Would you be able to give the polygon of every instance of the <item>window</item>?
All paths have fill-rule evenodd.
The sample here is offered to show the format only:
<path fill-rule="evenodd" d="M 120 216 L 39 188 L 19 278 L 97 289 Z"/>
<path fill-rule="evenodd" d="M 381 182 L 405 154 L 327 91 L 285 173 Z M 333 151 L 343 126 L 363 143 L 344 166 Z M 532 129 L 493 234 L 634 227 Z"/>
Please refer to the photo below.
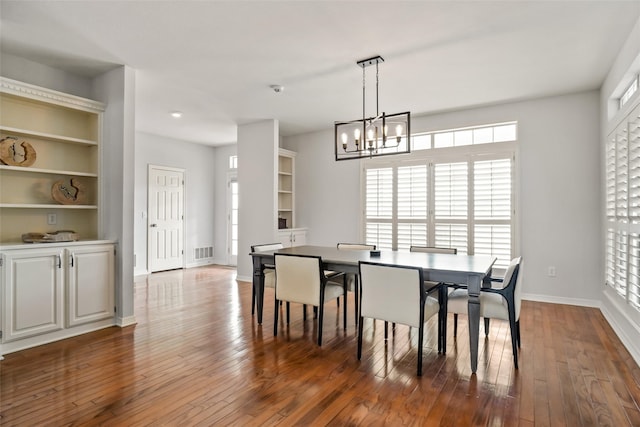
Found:
<path fill-rule="evenodd" d="M 640 78 L 640 76 L 636 76 L 629 86 L 627 88 L 619 100 L 619 108 L 621 109 L 633 96 L 637 91 L 638 89 L 638 81 Z"/>
<path fill-rule="evenodd" d="M 605 185 L 606 191 L 605 213 L 607 217 L 605 282 L 630 306 L 640 312 L 640 104 L 620 124 L 609 136 L 605 147 L 606 155 Z"/>
<path fill-rule="evenodd" d="M 365 241 L 369 244 L 375 244 L 382 249 L 409 250 L 411 245 L 450 247 L 456 248 L 459 254 L 483 254 L 497 256 L 496 268 L 506 268 L 513 255 L 514 227 L 515 223 L 513 206 L 514 144 L 495 146 L 489 144 L 471 149 L 468 145 L 494 138 L 505 138 L 515 136 L 515 124 L 509 124 L 510 130 L 502 134 L 498 126 L 465 129 L 457 135 L 455 130 L 415 136 L 413 141 L 432 142 L 437 146 L 447 146 L 446 158 L 441 150 L 434 149 L 397 160 L 391 158 L 366 160 L 364 167 L 364 191 L 365 195 L 364 226 Z M 456 147 L 454 155 L 451 147 Z"/>
<path fill-rule="evenodd" d="M 458 147 L 491 143 L 512 141 L 516 141 L 517 124 L 513 122 L 505 123 L 469 128 L 464 128 L 421 134 L 416 134 L 412 136 L 412 151 L 417 151 L 435 148 Z"/>
<path fill-rule="evenodd" d="M 230 156 L 229 157 L 229 169 L 237 169 L 238 165 L 238 160 L 237 155 L 232 155 Z"/>

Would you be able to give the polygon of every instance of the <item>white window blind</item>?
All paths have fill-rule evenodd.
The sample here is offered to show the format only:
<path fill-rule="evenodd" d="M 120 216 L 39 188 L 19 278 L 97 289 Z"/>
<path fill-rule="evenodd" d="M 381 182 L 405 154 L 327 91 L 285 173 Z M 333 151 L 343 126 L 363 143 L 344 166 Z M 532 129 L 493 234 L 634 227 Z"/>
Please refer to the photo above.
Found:
<path fill-rule="evenodd" d="M 392 230 L 393 196 L 393 170 L 390 166 L 385 168 L 367 169 L 366 174 L 366 187 L 365 191 L 366 197 L 365 207 L 366 211 L 365 218 L 366 216 L 366 243 L 375 245 L 381 249 L 392 249 Z"/>
<path fill-rule="evenodd" d="M 484 254 L 498 257 L 495 267 L 505 269 L 514 254 L 513 172 L 514 168 L 513 151 L 502 148 L 500 152 L 491 152 L 491 144 L 485 144 L 480 156 L 478 146 L 471 150 L 465 147 L 453 148 L 460 152 L 452 156 L 451 147 L 446 152 L 447 159 L 440 158 L 442 151 L 430 150 L 408 160 L 380 159 L 365 162 L 364 182 L 365 200 L 364 225 L 365 241 L 384 249 L 408 250 L 411 245 L 449 247 L 457 248 L 459 254 Z M 459 141 L 474 130 L 470 129 L 456 136 Z"/>
<path fill-rule="evenodd" d="M 605 145 L 605 183 L 606 193 L 605 210 L 607 218 L 607 228 L 605 246 L 605 282 L 631 307 L 640 312 L 640 104 L 610 133 Z"/>
<path fill-rule="evenodd" d="M 427 200 L 428 198 L 428 170 L 426 164 L 418 164 L 420 165 L 402 166 L 397 168 L 397 215 L 398 219 L 397 232 L 397 248 L 401 250 L 407 250 L 413 245 L 426 246 L 428 239 L 428 226 L 427 222 L 428 204 Z"/>
<path fill-rule="evenodd" d="M 469 162 L 457 162 L 455 163 L 435 163 L 434 168 L 434 190 L 435 208 L 434 212 L 435 234 L 434 246 L 456 248 L 460 254 L 468 254 L 469 228 L 468 224 L 469 208 L 468 176 Z"/>
<path fill-rule="evenodd" d="M 511 229 L 512 207 L 512 175 L 511 159 L 496 159 L 498 160 L 478 161 L 473 164 L 474 172 L 474 253 L 494 256 L 498 258 L 497 267 L 506 268 L 511 257 L 511 244 L 512 236 Z"/>

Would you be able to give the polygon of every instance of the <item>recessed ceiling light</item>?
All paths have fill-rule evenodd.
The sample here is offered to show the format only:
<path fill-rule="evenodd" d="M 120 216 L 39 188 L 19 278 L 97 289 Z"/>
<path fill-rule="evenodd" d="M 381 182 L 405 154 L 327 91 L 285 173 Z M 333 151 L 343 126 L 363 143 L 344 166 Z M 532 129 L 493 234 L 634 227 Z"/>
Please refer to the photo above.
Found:
<path fill-rule="evenodd" d="M 170 113 L 172 117 L 177 118 L 183 117 L 182 116 L 183 113 L 179 111 L 174 111 Z"/>

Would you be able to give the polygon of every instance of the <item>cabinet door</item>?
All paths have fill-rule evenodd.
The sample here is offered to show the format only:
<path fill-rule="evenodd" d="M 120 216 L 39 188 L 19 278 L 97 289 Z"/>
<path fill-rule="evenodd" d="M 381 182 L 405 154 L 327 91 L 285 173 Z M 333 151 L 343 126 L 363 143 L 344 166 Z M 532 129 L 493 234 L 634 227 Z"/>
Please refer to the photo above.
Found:
<path fill-rule="evenodd" d="M 291 246 L 301 246 L 306 245 L 306 230 L 296 230 L 291 232 Z"/>
<path fill-rule="evenodd" d="M 36 249 L 8 251 L 3 254 L 4 260 L 4 303 L 3 342 L 11 341 L 58 330 L 63 328 L 63 251 L 59 249 Z"/>
<path fill-rule="evenodd" d="M 281 230 L 280 232 L 279 230 L 277 234 L 278 240 L 281 244 L 282 243 L 285 248 L 290 247 L 292 246 L 291 237 L 291 232 L 288 230 Z"/>
<path fill-rule="evenodd" d="M 90 246 L 71 247 L 67 249 L 67 265 L 68 271 L 67 290 L 68 294 L 67 307 L 67 326 L 73 326 L 112 317 L 114 313 L 114 249 L 112 245 L 98 245 Z"/>

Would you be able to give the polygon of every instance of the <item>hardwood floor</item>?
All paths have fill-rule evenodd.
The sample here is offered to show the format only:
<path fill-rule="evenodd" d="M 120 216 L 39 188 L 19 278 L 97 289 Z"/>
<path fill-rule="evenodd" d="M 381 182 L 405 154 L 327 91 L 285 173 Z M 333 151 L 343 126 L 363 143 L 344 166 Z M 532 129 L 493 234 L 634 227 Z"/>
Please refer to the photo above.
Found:
<path fill-rule="evenodd" d="M 258 326 L 251 314 L 251 284 L 234 281 L 235 270 L 215 266 L 155 274 L 135 286 L 135 314 L 139 324 L 122 329 L 116 327 L 8 355 L 0 364 L 0 422 L 1 426 L 80 425 L 392 425 L 469 425 L 640 426 L 640 370 L 597 309 L 524 301 L 521 316 L 522 340 L 519 371 L 514 370 L 507 322 L 493 321 L 489 338 L 481 338 L 478 374 L 471 376 L 466 321 L 462 316 L 456 342 L 450 317 L 447 355 L 437 354 L 435 317 L 430 320 L 425 337 L 423 377 L 416 377 L 416 332 L 400 325 L 385 343 L 382 322 L 366 321 L 362 361 L 356 359 L 356 331 L 353 315 L 353 294 L 349 295 L 348 330 L 343 331 L 341 313 L 333 302 L 326 305 L 323 346 L 315 344 L 316 320 L 311 316 L 303 323 L 301 306 L 292 306 L 290 327 L 281 324 L 278 337 L 273 337 L 273 292 L 267 289 L 264 325 Z"/>

